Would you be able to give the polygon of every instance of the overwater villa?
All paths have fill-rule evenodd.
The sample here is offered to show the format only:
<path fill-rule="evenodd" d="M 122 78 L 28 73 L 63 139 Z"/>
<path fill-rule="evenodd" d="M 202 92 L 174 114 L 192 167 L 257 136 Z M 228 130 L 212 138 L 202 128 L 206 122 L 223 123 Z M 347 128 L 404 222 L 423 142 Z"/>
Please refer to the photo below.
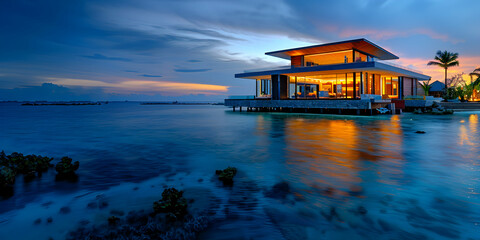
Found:
<path fill-rule="evenodd" d="M 256 80 L 256 96 L 225 99 L 225 105 L 235 108 L 260 111 L 317 112 L 349 113 L 360 114 L 371 114 L 387 108 L 390 112 L 395 113 L 395 104 L 399 108 L 404 107 L 404 99 L 417 95 L 418 80 L 429 80 L 430 76 L 425 75 L 418 71 L 387 62 L 400 58 L 388 51 L 365 39 L 351 40 L 269 52 L 265 54 L 291 61 L 291 65 L 272 69 L 251 71 L 235 74 L 235 77 L 250 80 Z"/>

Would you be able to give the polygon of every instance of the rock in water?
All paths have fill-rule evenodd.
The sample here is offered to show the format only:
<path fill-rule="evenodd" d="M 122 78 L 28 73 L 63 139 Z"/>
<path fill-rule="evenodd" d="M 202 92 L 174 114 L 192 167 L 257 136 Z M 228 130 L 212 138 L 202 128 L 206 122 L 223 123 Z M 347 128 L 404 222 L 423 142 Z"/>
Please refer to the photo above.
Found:
<path fill-rule="evenodd" d="M 171 220 L 182 219 L 187 213 L 187 200 L 183 196 L 183 191 L 179 191 L 174 188 L 166 188 L 162 193 L 162 199 L 158 201 L 154 202 L 153 207 L 155 213 L 167 213 Z"/>
<path fill-rule="evenodd" d="M 226 169 L 222 170 L 216 170 L 216 175 L 218 175 L 218 179 L 227 185 L 232 185 L 233 183 L 233 178 L 236 174 L 237 173 L 237 169 L 234 167 L 227 167 Z"/>
<path fill-rule="evenodd" d="M 57 172 L 57 179 L 61 180 L 66 179 L 70 179 L 74 180 L 77 176 L 75 172 L 79 167 L 79 163 L 80 162 L 76 161 L 72 164 L 72 159 L 68 157 L 62 157 L 60 162 L 56 164 L 55 168 Z"/>

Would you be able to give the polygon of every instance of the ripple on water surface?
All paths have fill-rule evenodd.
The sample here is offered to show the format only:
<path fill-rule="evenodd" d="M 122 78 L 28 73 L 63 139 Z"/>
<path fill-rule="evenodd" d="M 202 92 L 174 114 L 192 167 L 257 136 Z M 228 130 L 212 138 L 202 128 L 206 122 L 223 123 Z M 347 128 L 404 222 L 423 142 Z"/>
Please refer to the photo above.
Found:
<path fill-rule="evenodd" d="M 455 239 L 476 238 L 480 234 L 479 183 L 480 125 L 477 112 L 463 112 L 448 116 L 423 116 L 410 114 L 371 117 L 232 112 L 222 106 L 196 106 L 140 105 L 136 103 L 113 103 L 99 106 L 53 106 L 23 107 L 16 104 L 0 104 L 0 146 L 8 153 L 15 151 L 27 154 L 41 154 L 58 158 L 67 155 L 81 162 L 79 182 L 74 183 L 55 182 L 53 170 L 27 184 L 17 177 L 14 195 L 0 203 L 0 236 L 4 239 L 39 237 L 51 237 L 60 238 L 76 227 L 105 222 L 111 214 L 127 213 L 132 210 L 150 209 L 153 201 L 158 200 L 164 187 L 171 186 L 185 190 L 185 196 L 199 200 L 191 208 L 209 207 L 213 218 L 211 227 L 199 235 L 199 239 L 229 239 L 233 236 L 243 239 L 346 239 Z M 234 166 L 240 170 L 232 187 L 223 186 L 214 176 L 214 170 Z M 26 226 L 31 226 L 28 231 L 22 231 Z M 420 130 L 426 134 L 415 134 Z"/>

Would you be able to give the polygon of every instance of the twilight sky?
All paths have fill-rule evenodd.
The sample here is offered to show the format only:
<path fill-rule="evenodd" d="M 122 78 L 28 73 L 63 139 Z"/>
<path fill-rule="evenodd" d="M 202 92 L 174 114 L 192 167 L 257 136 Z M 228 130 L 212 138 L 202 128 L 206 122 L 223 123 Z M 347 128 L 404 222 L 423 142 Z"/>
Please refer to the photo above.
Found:
<path fill-rule="evenodd" d="M 221 100 L 228 95 L 254 95 L 255 83 L 251 80 L 235 79 L 234 74 L 249 69 L 288 65 L 287 61 L 264 55 L 264 52 L 364 37 L 399 56 L 394 62 L 420 70 L 434 79 L 443 80 L 443 70 L 425 64 L 435 56 L 436 50 L 447 50 L 459 53 L 460 67 L 452 68 L 449 75 L 457 73 L 468 73 L 480 66 L 480 32 L 478 28 L 480 0 L 363 0 L 308 1 L 214 0 L 203 1 L 199 0 L 170 1 L 150 0 L 86 0 L 82 1 L 48 0 L 2 0 L 0 6 L 0 100 L 217 100 Z"/>

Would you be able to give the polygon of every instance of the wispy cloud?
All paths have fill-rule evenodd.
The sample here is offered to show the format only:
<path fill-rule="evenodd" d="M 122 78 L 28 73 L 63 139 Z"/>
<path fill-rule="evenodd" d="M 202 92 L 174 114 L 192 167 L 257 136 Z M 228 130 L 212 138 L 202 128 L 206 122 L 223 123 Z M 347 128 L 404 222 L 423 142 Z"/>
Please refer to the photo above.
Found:
<path fill-rule="evenodd" d="M 211 70 L 213 69 L 174 69 L 175 72 L 188 73 L 202 72 L 206 72 Z"/>
<path fill-rule="evenodd" d="M 129 58 L 113 57 L 108 57 L 104 55 L 100 54 L 94 54 L 90 56 L 81 56 L 83 57 L 91 59 L 100 60 L 118 61 L 130 62 L 133 60 Z"/>
<path fill-rule="evenodd" d="M 163 76 L 159 75 L 156 75 L 146 74 L 143 74 L 139 75 L 139 76 L 151 78 L 159 78 Z"/>
<path fill-rule="evenodd" d="M 400 30 L 378 29 L 373 29 L 351 28 L 346 28 L 348 29 L 341 30 L 339 34 L 340 38 L 363 37 L 368 37 L 377 40 L 386 40 L 394 38 L 402 37 L 406 37 L 414 35 L 423 35 L 428 37 L 432 39 L 450 42 L 455 44 L 464 41 L 448 36 L 448 35 L 436 32 L 434 30 L 426 28 L 418 28 L 406 30 Z"/>
<path fill-rule="evenodd" d="M 184 27 L 177 27 L 176 30 L 186 32 L 193 33 L 210 37 L 227 40 L 245 41 L 246 40 L 242 39 L 236 37 L 221 33 L 217 31 L 207 29 L 203 29 Z"/>

